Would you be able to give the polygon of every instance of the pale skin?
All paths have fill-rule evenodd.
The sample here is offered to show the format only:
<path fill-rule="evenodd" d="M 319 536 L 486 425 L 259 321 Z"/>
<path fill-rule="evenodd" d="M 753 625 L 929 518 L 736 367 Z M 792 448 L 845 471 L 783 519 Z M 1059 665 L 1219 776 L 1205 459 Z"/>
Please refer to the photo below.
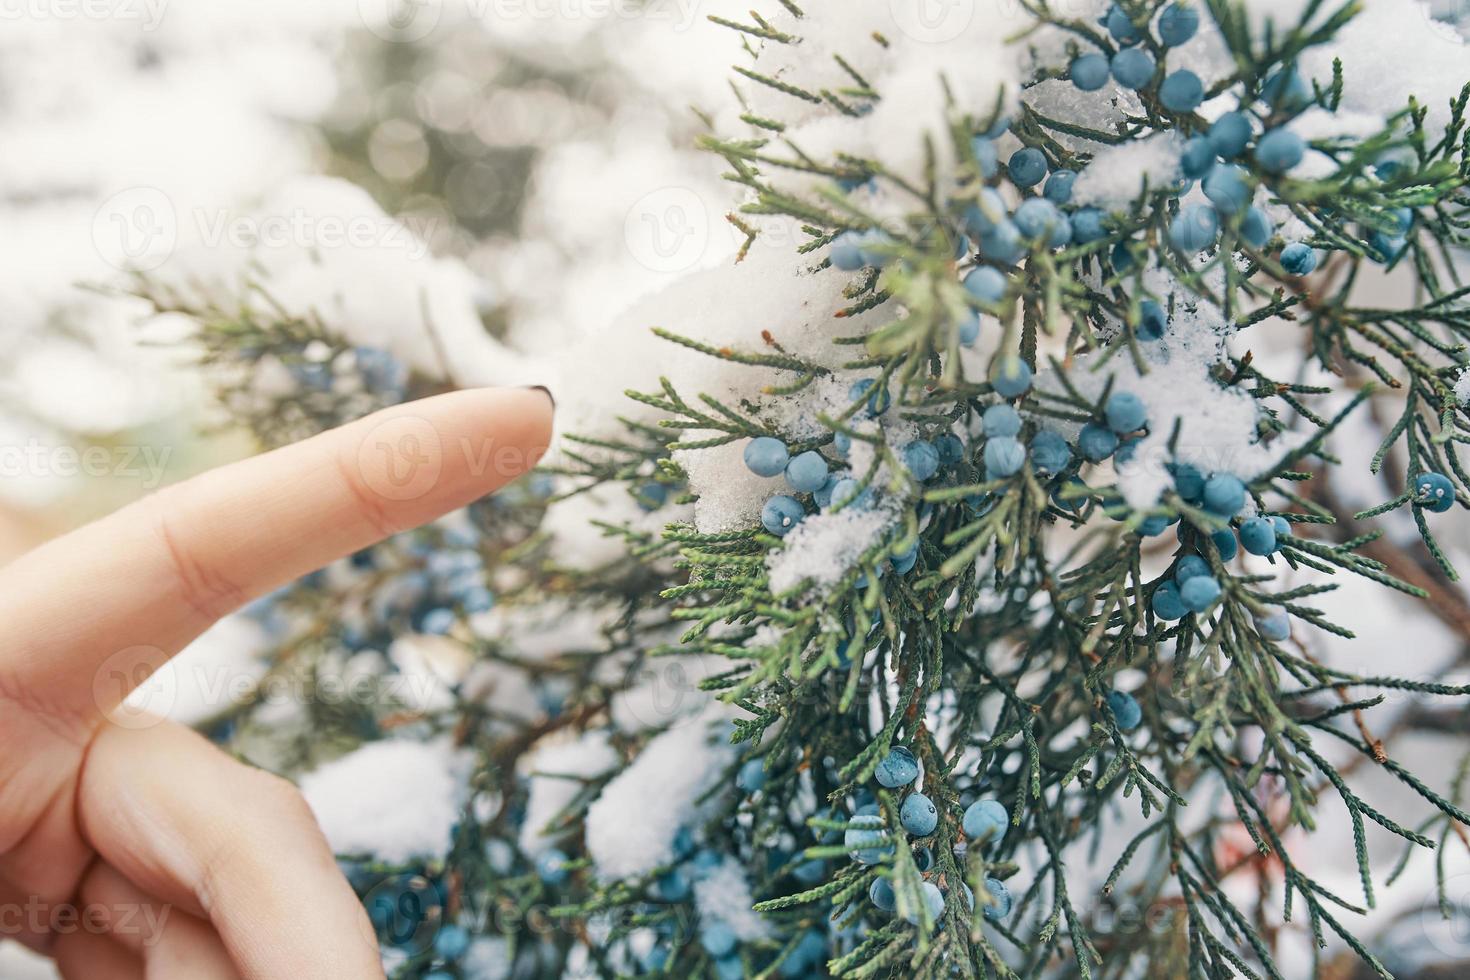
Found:
<path fill-rule="evenodd" d="M 552 402 L 537 389 L 487 389 L 450 394 L 403 405 L 302 442 L 171 486 L 25 555 L 0 572 L 0 942 L 17 940 L 54 958 L 64 977 L 94 980 L 293 980 L 383 977 L 373 931 L 305 802 L 289 782 L 234 760 L 186 727 L 119 707 L 127 688 L 156 670 L 219 617 L 289 581 L 365 546 L 459 508 L 520 476 L 536 463 L 550 439 Z"/>

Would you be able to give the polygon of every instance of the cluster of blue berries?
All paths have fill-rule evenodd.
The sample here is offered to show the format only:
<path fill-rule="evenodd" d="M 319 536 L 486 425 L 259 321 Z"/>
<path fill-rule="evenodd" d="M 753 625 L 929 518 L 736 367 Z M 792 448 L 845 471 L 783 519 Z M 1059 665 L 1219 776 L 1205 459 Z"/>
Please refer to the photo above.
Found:
<path fill-rule="evenodd" d="M 927 838 L 934 834 L 939 824 L 939 810 L 928 796 L 912 787 L 920 775 L 919 766 L 911 751 L 901 746 L 892 748 L 875 769 L 875 780 L 886 789 L 909 789 L 900 808 L 900 825 L 911 838 Z M 887 830 L 876 803 L 861 804 L 850 819 L 842 841 L 853 859 L 863 865 L 878 865 L 894 853 L 895 843 Z M 961 822 L 970 846 L 991 850 L 1005 835 L 1009 816 L 998 801 L 981 799 L 966 809 Z M 1007 886 L 1000 879 L 987 877 L 984 884 L 989 896 L 983 915 L 996 922 L 1008 917 L 1013 902 Z M 890 879 L 881 874 L 872 880 L 868 895 L 873 906 L 887 914 L 897 911 L 897 900 Z M 920 887 L 928 919 L 936 924 L 945 910 L 945 892 L 936 881 L 926 879 Z M 922 844 L 913 851 L 915 863 L 921 874 L 927 874 L 935 867 L 932 851 Z M 964 908 L 974 909 L 975 897 L 966 883 L 959 882 Z M 920 925 L 921 917 L 916 910 L 909 912 L 909 922 Z"/>
<path fill-rule="evenodd" d="M 1253 119 L 1246 111 L 1231 111 L 1218 118 L 1204 134 L 1189 139 L 1182 154 L 1180 196 L 1198 180 L 1209 203 L 1184 206 L 1170 223 L 1169 237 L 1176 250 L 1192 254 L 1210 249 L 1218 239 L 1223 221 L 1236 221 L 1240 238 L 1257 249 L 1267 245 L 1275 230 L 1266 213 L 1250 204 L 1254 189 L 1245 169 L 1231 162 L 1250 157 L 1262 173 L 1284 175 L 1303 161 L 1307 146 L 1300 136 L 1282 125 L 1256 135 Z M 1181 115 L 1195 112 L 1206 93 L 1201 79 L 1186 67 L 1165 73 L 1142 43 L 1146 33 L 1116 4 L 1101 20 L 1119 49 L 1110 59 L 1099 53 L 1082 53 L 1071 62 L 1069 74 L 1074 85 L 1085 92 L 1099 91 L 1111 77 L 1122 88 L 1152 94 L 1166 111 Z M 1267 77 L 1260 96 L 1272 109 L 1299 109 L 1312 102 L 1312 92 L 1295 69 L 1284 69 Z M 1198 30 L 1201 16 L 1194 5 L 1176 1 L 1161 12 L 1156 25 L 1159 45 L 1167 50 L 1189 41 Z M 1316 267 L 1316 252 L 1301 243 L 1292 243 L 1282 254 L 1282 266 L 1293 276 L 1307 275 Z M 1124 246 L 1114 252 L 1114 267 L 1131 263 Z"/>
<path fill-rule="evenodd" d="M 1147 408 L 1138 396 L 1129 392 L 1114 392 L 1108 399 L 1103 407 L 1101 420 L 1086 423 L 1079 433 L 1077 443 L 1079 452 L 1085 460 L 1095 463 L 1102 462 L 1117 453 L 1123 444 L 1121 438 L 1144 429 L 1148 422 Z"/>
<path fill-rule="evenodd" d="M 705 880 L 733 858 L 708 846 L 700 846 L 687 826 L 678 831 L 673 842 L 673 861 L 653 878 L 648 912 L 663 906 L 691 901 L 697 883 Z M 699 949 L 710 958 L 714 977 L 733 979 L 751 975 L 745 959 L 761 960 L 768 967 L 773 954 L 764 947 L 743 946 L 741 936 L 731 924 L 718 917 L 701 915 L 696 934 Z M 810 976 L 830 957 L 834 936 L 820 927 L 811 927 L 798 936 L 794 949 L 774 970 L 775 977 L 794 978 Z M 655 943 L 641 954 L 640 961 L 645 973 L 663 973 L 686 936 L 676 920 L 660 916 L 654 924 Z M 790 876 L 799 885 L 808 889 L 824 880 L 827 870 L 825 860 L 794 860 L 791 852 L 775 846 L 765 851 L 767 871 Z M 735 784 L 746 795 L 759 792 L 766 784 L 765 760 L 751 757 L 736 768 Z M 537 872 L 542 881 L 553 886 L 564 883 L 568 875 L 566 854 L 556 850 L 545 851 L 537 863 Z"/>
<path fill-rule="evenodd" d="M 1184 206 L 1170 224 L 1170 242 L 1181 252 L 1196 253 L 1214 246 L 1223 222 L 1236 221 L 1239 237 L 1253 248 L 1264 248 L 1276 230 L 1266 213 L 1251 203 L 1255 186 L 1248 171 L 1236 162 L 1250 153 L 1260 171 L 1270 174 L 1284 174 L 1296 167 L 1305 155 L 1305 144 L 1301 137 L 1283 126 L 1268 130 L 1256 139 L 1254 149 L 1249 149 L 1255 126 L 1246 112 L 1234 111 L 1225 113 L 1212 124 L 1207 134 L 1194 136 L 1186 142 L 1181 159 L 1181 172 L 1186 181 L 1200 180 L 1201 190 L 1210 203 Z M 1306 275 L 1316 267 L 1316 252 L 1301 243 L 1291 243 L 1284 252 L 1283 265 L 1292 275 Z"/>
<path fill-rule="evenodd" d="M 461 615 L 489 611 L 495 604 L 494 594 L 485 584 L 486 573 L 482 556 L 478 550 L 468 546 L 440 548 L 427 541 L 414 541 L 408 547 L 409 555 L 420 559 L 421 565 L 388 578 L 376 589 L 369 607 L 371 616 L 365 631 L 357 627 L 359 644 L 349 637 L 350 646 L 368 645 L 379 639 L 375 634 L 405 620 L 416 632 L 441 635 L 448 632 Z M 374 550 L 357 555 L 354 560 L 369 568 L 378 560 Z"/>
<path fill-rule="evenodd" d="M 1211 572 L 1210 566 L 1201 556 L 1192 554 L 1183 557 L 1176 565 L 1172 579 L 1164 581 L 1155 588 L 1151 601 L 1151 607 L 1155 615 L 1162 619 L 1170 621 L 1180 619 L 1190 613 L 1203 613 L 1213 606 L 1222 593 L 1221 585 Z"/>
<path fill-rule="evenodd" d="M 1002 118 L 988 131 L 972 139 L 972 156 L 984 181 L 1002 176 L 1023 194 L 1022 202 L 1012 211 L 996 188 L 982 185 L 963 216 L 957 256 L 976 251 L 982 260 L 962 277 L 965 291 L 980 310 L 997 307 L 1012 287 L 1003 269 L 1018 263 L 1032 247 L 1058 248 L 1098 241 L 1108 234 L 1102 209 L 1070 206 L 1077 171 L 1054 170 L 1042 149 L 1026 145 L 1001 165 L 995 141 L 1010 125 Z M 1302 161 L 1307 147 L 1301 137 L 1282 125 L 1257 135 L 1251 116 L 1242 110 L 1223 114 L 1204 134 L 1189 139 L 1183 152 L 1177 194 L 1183 196 L 1198 179 L 1209 204 L 1186 205 L 1170 220 L 1169 239 L 1176 249 L 1193 255 L 1216 245 L 1223 225 L 1232 221 L 1240 239 L 1254 248 L 1264 248 L 1276 231 L 1266 212 L 1251 203 L 1255 185 L 1247 170 L 1234 162 L 1250 157 L 1264 174 L 1286 174 Z M 1115 5 L 1102 20 L 1119 48 L 1110 60 L 1097 53 L 1081 54 L 1070 64 L 1071 81 L 1086 92 L 1100 89 L 1110 76 L 1126 88 L 1153 91 L 1164 108 L 1179 114 L 1192 113 L 1204 98 L 1203 82 L 1187 68 L 1163 75 L 1143 45 L 1144 33 Z M 888 265 L 894 254 L 887 232 L 878 230 L 844 232 L 831 243 L 831 264 L 846 271 Z M 1197 32 L 1201 15 L 1192 4 L 1176 1 L 1160 14 L 1157 27 L 1161 45 L 1167 49 L 1185 43 Z M 1293 68 L 1269 76 L 1260 95 L 1273 107 L 1302 107 L 1310 102 L 1313 94 Z M 1305 243 L 1292 242 L 1281 251 L 1280 264 L 1288 275 L 1302 277 L 1316 270 L 1317 252 Z M 980 331 L 980 312 L 972 308 L 954 325 L 960 345 L 973 345 Z M 1156 303 L 1148 302 L 1139 334 L 1148 340 L 1162 336 L 1165 317 Z M 1110 254 L 1115 271 L 1126 273 L 1137 264 L 1128 241 L 1119 241 Z M 1402 238 L 1385 235 L 1380 252 L 1402 251 Z"/>
<path fill-rule="evenodd" d="M 806 496 L 819 509 L 869 505 L 873 496 L 854 476 L 837 473 L 828 458 L 814 448 L 793 455 L 787 444 L 774 436 L 759 436 L 748 441 L 743 450 L 744 465 L 756 475 L 768 478 L 783 477 L 793 493 L 772 495 L 762 506 L 761 523 L 768 532 L 784 538 L 808 515 L 808 507 L 796 494 Z M 906 471 L 917 483 L 924 483 L 963 460 L 964 443 L 954 434 L 944 434 L 933 440 L 913 440 L 898 451 Z M 853 383 L 848 396 L 870 417 L 881 415 L 891 407 L 892 399 L 887 389 L 869 378 Z M 840 430 L 833 435 L 832 450 L 844 459 L 851 450 L 851 436 Z M 912 568 L 918 556 L 916 547 L 902 555 L 894 556 L 894 563 L 902 574 Z"/>
<path fill-rule="evenodd" d="M 462 616 L 492 610 L 497 598 L 486 584 L 487 574 L 480 548 L 479 532 L 466 521 L 466 526 L 432 532 L 421 531 L 415 537 L 394 539 L 356 553 L 347 562 L 357 580 L 373 583 L 366 601 L 343 615 L 337 639 L 349 650 L 384 649 L 403 631 L 442 635 L 448 633 Z M 326 572 L 316 572 L 248 608 L 251 615 L 268 625 L 281 624 L 280 633 L 288 622 L 283 613 L 293 592 L 311 593 L 333 587 Z"/>
<path fill-rule="evenodd" d="M 1159 618 L 1173 621 L 1192 613 L 1204 613 L 1212 607 L 1222 594 L 1222 588 L 1205 558 L 1198 554 L 1187 554 L 1177 562 L 1172 576 L 1155 587 L 1150 606 Z M 1190 464 L 1176 463 L 1171 465 L 1176 491 L 1184 501 L 1224 520 L 1234 519 L 1246 506 L 1247 492 L 1244 482 L 1232 474 L 1216 473 L 1206 477 Z M 1249 517 L 1239 520 L 1235 525 L 1208 532 L 1207 536 L 1223 564 L 1233 560 L 1241 549 L 1258 556 L 1270 556 L 1280 549 L 1281 540 L 1291 535 L 1290 524 L 1283 515 Z M 1185 526 L 1181 524 L 1178 535 L 1182 543 L 1186 540 Z"/>
<path fill-rule="evenodd" d="M 770 478 L 787 474 L 788 483 L 799 492 L 814 493 L 824 486 L 828 478 L 829 467 L 825 458 L 815 451 L 803 452 L 794 461 L 786 444 L 775 437 L 763 436 L 750 440 L 744 448 L 743 457 L 746 467 L 757 475 Z M 793 496 L 783 494 L 770 497 L 762 508 L 761 521 L 767 531 L 783 537 L 796 527 L 806 516 L 806 509 L 800 500 Z M 820 477 L 813 482 L 806 477 L 820 473 Z"/>
<path fill-rule="evenodd" d="M 1145 34 L 1118 5 L 1114 5 L 1100 20 L 1120 49 L 1110 60 L 1099 53 L 1085 53 L 1072 60 L 1069 73 L 1074 86 L 1089 93 L 1101 89 L 1111 76 L 1122 87 L 1137 91 L 1152 91 L 1161 105 L 1170 112 L 1180 114 L 1192 112 L 1203 102 L 1204 84 L 1194 72 L 1182 68 L 1166 74 L 1161 72 L 1152 55 L 1140 46 Z M 1188 41 L 1198 32 L 1201 16 L 1193 5 L 1176 1 L 1160 14 L 1158 25 L 1159 41 L 1164 48 L 1176 47 Z"/>

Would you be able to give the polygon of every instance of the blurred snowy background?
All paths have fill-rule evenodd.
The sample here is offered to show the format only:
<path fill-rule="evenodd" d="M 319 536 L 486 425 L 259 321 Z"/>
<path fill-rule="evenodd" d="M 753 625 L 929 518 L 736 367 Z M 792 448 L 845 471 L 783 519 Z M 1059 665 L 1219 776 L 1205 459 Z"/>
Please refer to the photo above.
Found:
<path fill-rule="evenodd" d="M 252 436 L 229 426 L 180 324 L 119 291 L 125 268 L 137 267 L 197 298 L 229 304 L 250 281 L 294 313 L 314 313 L 352 341 L 384 347 L 420 371 L 467 383 L 546 380 L 518 350 L 557 351 L 608 312 L 680 273 L 731 254 L 738 240 L 720 217 L 729 206 L 714 159 L 692 150 L 701 123 L 691 108 L 725 90 L 722 70 L 735 52 L 694 0 L 675 2 L 433 2 L 399 6 L 383 0 L 115 0 L 87 5 L 37 0 L 0 9 L 0 262 L 0 328 L 7 352 L 0 371 L 0 561 L 160 485 L 258 449 Z M 217 655 L 236 663 L 257 636 L 241 624 L 227 624 L 208 639 Z M 51 976 L 51 971 L 0 938 L 0 978 Z"/>
<path fill-rule="evenodd" d="M 470 382 L 501 377 L 499 336 L 515 348 L 551 351 L 575 341 L 578 329 L 677 273 L 730 254 L 737 240 L 720 217 L 729 206 L 714 161 L 692 150 L 701 123 L 690 107 L 718 100 L 732 44 L 694 2 L 449 2 L 390 8 L 385 0 L 302 4 L 235 0 L 117 0 L 89 6 L 38 1 L 10 6 L 0 38 L 0 179 L 6 273 L 0 285 L 8 356 L 0 370 L 0 441 L 22 448 L 6 452 L 0 549 L 6 554 L 153 485 L 248 448 L 243 442 L 196 437 L 205 403 L 200 378 L 172 344 L 167 320 L 143 322 L 144 304 L 101 293 L 127 265 L 225 301 L 250 277 L 293 312 L 314 311 L 354 340 L 387 346 L 412 364 Z"/>
<path fill-rule="evenodd" d="M 33 0 L 0 6 L 0 331 L 0 559 L 158 486 L 256 449 L 255 440 L 227 425 L 178 323 L 117 290 L 123 267 L 139 266 L 201 301 L 227 304 L 250 282 L 291 312 L 316 314 L 354 342 L 384 347 L 420 371 L 460 384 L 546 381 L 547 362 L 606 322 L 611 312 L 689 271 L 730 257 L 741 237 L 723 218 L 733 203 L 715 159 L 693 150 L 703 111 L 730 112 L 723 67 L 738 54 L 730 33 L 706 22 L 730 0 L 417 0 L 105 0 L 89 5 Z M 1317 634 L 1310 653 L 1349 668 L 1467 681 L 1470 599 L 1462 588 L 1440 588 L 1428 609 L 1364 581 L 1346 581 L 1320 604 L 1361 636 L 1348 644 Z M 1428 962 L 1459 964 L 1443 976 L 1470 975 L 1470 864 L 1465 846 L 1448 848 L 1445 868 L 1458 914 L 1445 924 L 1432 907 L 1433 860 L 1417 856 L 1370 917 L 1372 946 L 1409 973 Z M 1391 745 L 1440 786 L 1454 774 L 1470 722 L 1404 699 Z M 1350 824 L 1331 800 L 1304 863 L 1343 894 L 1355 893 Z M 1356 506 L 1390 496 L 1362 466 L 1378 440 L 1365 421 L 1359 444 L 1340 447 L 1362 480 L 1335 488 Z M 1355 776 L 1391 816 L 1411 820 L 1421 811 L 1392 778 L 1363 765 Z M 50 976 L 0 939 L 0 978 Z M 1466 0 L 1435 0 L 1430 9 L 1444 21 L 1470 25 Z M 211 634 L 222 657 L 251 639 L 246 629 Z M 1454 560 L 1470 566 L 1470 531 L 1459 529 Z M 1397 852 L 1369 831 L 1381 867 Z M 1408 546 L 1414 529 L 1389 524 L 1392 538 Z"/>

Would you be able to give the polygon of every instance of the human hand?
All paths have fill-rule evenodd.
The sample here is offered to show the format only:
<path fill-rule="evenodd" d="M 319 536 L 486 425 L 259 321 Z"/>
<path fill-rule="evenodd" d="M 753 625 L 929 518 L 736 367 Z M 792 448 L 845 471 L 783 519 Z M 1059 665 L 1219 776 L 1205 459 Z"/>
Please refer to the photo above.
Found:
<path fill-rule="evenodd" d="M 488 389 L 444 395 L 387 410 L 306 441 L 211 472 L 162 491 L 37 549 L 0 571 L 0 933 L 54 957 L 64 976 L 90 979 L 382 978 L 374 933 L 300 794 L 285 780 L 239 763 L 184 726 L 159 719 L 109 718 L 128 692 L 220 617 L 250 600 L 340 557 L 473 501 L 531 469 L 549 442 L 552 404 L 545 392 L 532 389 Z"/>

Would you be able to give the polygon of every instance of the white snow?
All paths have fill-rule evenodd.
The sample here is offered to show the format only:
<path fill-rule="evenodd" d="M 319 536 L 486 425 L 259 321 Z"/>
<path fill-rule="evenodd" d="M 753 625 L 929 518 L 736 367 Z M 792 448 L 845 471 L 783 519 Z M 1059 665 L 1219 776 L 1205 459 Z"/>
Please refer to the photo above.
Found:
<path fill-rule="evenodd" d="M 529 795 L 519 840 L 522 850 L 534 855 L 552 846 L 563 834 L 547 832 L 548 825 L 572 802 L 587 780 L 613 770 L 621 761 L 619 754 L 609 743 L 605 732 L 589 732 L 575 741 L 557 742 L 539 746 L 520 761 L 519 768 L 528 775 Z"/>
<path fill-rule="evenodd" d="M 432 377 L 445 377 L 464 385 L 548 383 L 551 369 L 504 346 L 485 331 L 475 303 L 483 284 L 459 261 L 432 256 L 427 241 L 432 225 L 389 217 L 363 189 L 339 178 L 308 176 L 290 179 L 259 200 L 231 208 L 197 209 L 180 220 L 178 254 L 157 272 L 157 278 L 188 296 L 198 296 L 227 305 L 243 293 L 245 283 L 257 283 L 263 294 L 251 298 L 252 307 L 268 309 L 274 305 L 296 316 L 314 315 L 352 343 L 390 350 L 412 368 Z"/>
<path fill-rule="evenodd" d="M 634 733 L 650 729 L 663 729 L 708 708 L 713 696 L 697 686 L 705 678 L 731 669 L 732 663 L 723 657 L 681 654 L 677 656 L 645 657 L 638 663 L 636 673 L 629 677 L 627 671 L 618 679 L 632 682 L 630 686 L 614 695 L 609 708 L 613 723 L 620 731 Z M 677 633 L 670 630 L 669 642 L 676 640 Z"/>
<path fill-rule="evenodd" d="M 509 944 L 505 939 L 497 937 L 481 937 L 473 940 L 459 964 L 459 969 L 468 980 L 503 980 L 510 976 L 511 961 Z"/>
<path fill-rule="evenodd" d="M 1364 0 L 1362 12 L 1344 27 L 1332 44 L 1306 49 L 1300 62 L 1304 78 L 1315 79 L 1324 86 L 1331 82 L 1333 59 L 1342 60 L 1344 81 L 1342 109 L 1384 118 L 1405 109 L 1412 94 L 1428 110 L 1426 125 L 1431 143 L 1440 136 L 1449 118 L 1449 103 L 1466 84 L 1470 50 L 1465 40 L 1446 24 L 1434 19 L 1428 5 L 1414 0 Z"/>
<path fill-rule="evenodd" d="M 644 874 L 672 859 L 676 831 L 697 819 L 696 800 L 722 778 L 735 755 L 735 747 L 726 740 L 728 709 L 715 705 L 696 720 L 671 729 L 651 739 L 634 761 L 608 784 L 586 814 L 586 847 L 600 877 L 619 880 Z"/>
<path fill-rule="evenodd" d="M 1453 387 L 1454 396 L 1461 405 L 1470 405 L 1470 366 L 1461 369 Z"/>
<path fill-rule="evenodd" d="M 1044 116 L 1109 134 L 1131 114 L 1135 114 L 1142 108 L 1136 93 L 1119 88 L 1111 79 L 1103 91 L 1095 93 L 1082 93 L 1067 79 L 1049 79 L 1026 88 L 1021 100 Z M 1094 153 L 1107 148 L 1107 144 L 1068 134 L 1058 134 L 1060 144 L 1072 150 Z"/>
<path fill-rule="evenodd" d="M 335 853 L 346 855 L 371 855 L 389 864 L 444 857 L 451 845 L 451 833 L 465 799 L 470 755 L 451 746 L 447 739 L 424 741 L 389 739 L 367 744 L 300 777 L 300 787 Z"/>
<path fill-rule="evenodd" d="M 472 662 L 471 651 L 460 642 L 445 636 L 420 634 L 405 634 L 393 640 L 388 650 L 388 657 L 398 672 L 384 679 L 387 689 L 400 701 L 413 710 L 427 712 L 447 709 L 453 702 L 453 689 L 465 676 Z"/>
<path fill-rule="evenodd" d="M 887 320 L 887 311 L 873 311 L 849 318 L 837 318 L 834 314 L 851 303 L 841 295 L 850 277 L 832 272 L 806 273 L 789 245 L 755 246 L 744 261 L 696 272 L 637 303 L 563 355 L 558 391 L 558 426 L 561 431 L 599 437 L 624 435 L 619 416 L 649 422 L 662 413 L 626 398 L 625 391 L 657 392 L 663 376 L 674 381 L 679 392 L 692 404 L 701 392 L 737 407 L 741 397 L 758 398 L 766 384 L 795 381 L 795 373 L 732 363 L 657 337 L 651 330 L 656 326 L 703 343 L 750 353 L 775 354 L 779 348 L 829 367 L 849 358 L 830 343 L 834 337 L 861 333 Z"/>
<path fill-rule="evenodd" d="M 742 866 L 733 859 L 727 858 L 694 884 L 696 906 L 703 921 L 720 921 L 727 925 L 742 942 L 749 942 L 766 938 L 770 932 L 769 924 L 751 908 L 754 902 L 749 881 Z"/>
<path fill-rule="evenodd" d="M 1162 133 L 1148 138 L 1107 147 L 1098 151 L 1088 166 L 1077 177 L 1073 190 L 1073 201 L 1079 205 L 1093 205 L 1108 209 L 1124 208 L 1142 193 L 1145 180 L 1151 191 L 1178 179 L 1183 142 L 1173 133 Z"/>
<path fill-rule="evenodd" d="M 471 616 L 470 624 L 477 636 L 500 643 L 520 660 L 545 661 L 568 653 L 599 651 L 608 645 L 602 630 L 622 614 L 616 607 L 593 602 L 573 603 L 563 598 L 555 597 L 536 603 L 502 603 L 487 612 Z"/>
<path fill-rule="evenodd" d="M 1165 464 L 1175 459 L 1193 464 L 1204 473 L 1230 473 L 1248 481 L 1267 471 L 1304 437 L 1287 433 L 1268 445 L 1259 442 L 1257 430 L 1258 409 L 1256 401 L 1243 387 L 1225 387 L 1214 377 L 1212 368 L 1222 360 L 1229 330 L 1219 309 L 1181 289 L 1169 274 L 1153 268 L 1145 273 L 1145 287 L 1167 310 L 1169 294 L 1177 296 L 1174 316 L 1163 339 L 1141 345 L 1147 370 L 1140 374 L 1129 355 L 1113 356 L 1098 370 L 1089 370 L 1096 355 L 1077 355 L 1069 379 L 1084 397 L 1098 398 L 1110 377 L 1115 391 L 1136 394 L 1148 408 L 1149 428 L 1131 462 L 1119 468 L 1118 488 L 1132 508 L 1151 508 L 1173 483 Z M 1059 393 L 1063 388 L 1051 368 L 1038 372 L 1036 384 L 1039 389 Z M 1175 456 L 1168 453 L 1175 419 L 1181 421 Z M 1063 434 L 1074 435 L 1075 426 L 1056 425 Z"/>
<path fill-rule="evenodd" d="M 250 700 L 267 668 L 267 661 L 260 656 L 268 647 L 268 638 L 259 624 L 247 616 L 236 614 L 219 621 L 194 641 L 130 694 L 125 703 L 129 710 L 163 714 L 175 721 L 186 724 L 198 724 Z"/>
<path fill-rule="evenodd" d="M 771 588 L 774 594 L 784 593 L 807 580 L 819 591 L 838 582 L 865 552 L 873 546 L 897 521 L 897 513 L 889 507 L 868 508 L 849 506 L 838 511 L 809 516 L 787 535 L 781 547 L 772 551 L 767 560 Z"/>
<path fill-rule="evenodd" d="M 700 497 L 694 508 L 697 529 L 703 533 L 717 533 L 749 526 L 758 521 L 763 505 L 771 496 L 790 492 L 782 477 L 768 478 L 757 476 L 743 462 L 743 452 L 747 441 L 742 439 L 719 447 L 704 449 L 675 451 L 672 458 L 687 472 L 689 489 Z"/>
<path fill-rule="evenodd" d="M 540 528 L 551 536 L 549 549 L 552 560 L 560 566 L 580 570 L 593 570 L 625 558 L 627 554 L 626 542 L 622 537 L 609 533 L 603 525 L 623 527 L 656 535 L 669 523 L 688 517 L 688 510 L 667 504 L 655 511 L 645 513 L 623 486 L 600 487 L 554 502 L 548 507 Z"/>

